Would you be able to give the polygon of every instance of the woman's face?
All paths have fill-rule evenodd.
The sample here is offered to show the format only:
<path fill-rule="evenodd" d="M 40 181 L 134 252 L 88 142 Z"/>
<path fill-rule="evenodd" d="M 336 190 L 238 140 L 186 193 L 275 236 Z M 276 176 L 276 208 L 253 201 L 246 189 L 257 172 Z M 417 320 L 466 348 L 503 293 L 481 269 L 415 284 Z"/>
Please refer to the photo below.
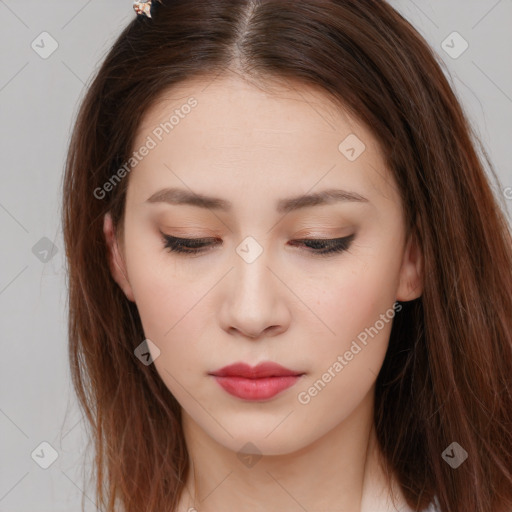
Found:
<path fill-rule="evenodd" d="M 420 295 L 420 259 L 415 245 L 407 243 L 400 196 L 371 133 L 316 92 L 304 87 L 267 93 L 240 78 L 225 78 L 208 83 L 196 81 L 182 84 L 149 110 L 140 126 L 134 147 L 140 158 L 129 174 L 124 230 L 117 246 L 113 242 L 110 216 L 105 217 L 105 233 L 111 249 L 111 271 L 128 298 L 136 303 L 157 371 L 182 408 L 188 423 L 226 447 L 238 452 L 249 441 L 263 454 L 285 454 L 309 445 L 340 424 L 369 400 L 387 349 L 393 318 L 400 313 L 394 302 L 412 300 Z M 221 368 L 241 362 L 251 366 L 270 361 L 291 370 L 295 376 L 256 378 L 214 376 Z M 189 239 L 207 239 L 197 254 L 174 252 L 167 248 L 165 236 Z M 306 240 L 341 239 L 328 245 Z M 194 250 L 193 242 L 184 242 L 184 250 Z"/>

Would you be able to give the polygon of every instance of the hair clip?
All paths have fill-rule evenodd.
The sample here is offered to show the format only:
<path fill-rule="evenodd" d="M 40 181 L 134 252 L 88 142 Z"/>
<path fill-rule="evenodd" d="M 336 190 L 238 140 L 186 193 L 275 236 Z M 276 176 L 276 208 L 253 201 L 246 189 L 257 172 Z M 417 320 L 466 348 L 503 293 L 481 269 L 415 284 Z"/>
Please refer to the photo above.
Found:
<path fill-rule="evenodd" d="M 151 14 L 151 6 L 152 0 L 142 0 L 140 1 L 134 1 L 133 7 L 135 11 L 138 15 L 143 14 L 150 18 L 152 17 Z"/>

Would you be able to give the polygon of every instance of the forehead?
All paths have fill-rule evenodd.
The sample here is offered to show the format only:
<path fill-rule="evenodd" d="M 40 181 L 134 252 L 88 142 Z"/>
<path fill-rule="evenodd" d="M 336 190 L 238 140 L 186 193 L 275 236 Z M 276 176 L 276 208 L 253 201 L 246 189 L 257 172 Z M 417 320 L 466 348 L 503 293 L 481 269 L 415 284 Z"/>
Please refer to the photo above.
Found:
<path fill-rule="evenodd" d="M 186 124 L 180 122 L 190 117 L 195 120 L 194 129 L 198 134 L 216 127 L 222 129 L 210 135 L 220 140 L 228 132 L 232 131 L 230 136 L 235 138 L 241 128 L 252 133 L 255 142 L 261 136 L 283 133 L 326 134 L 339 134 L 340 129 L 358 131 L 367 139 L 373 138 L 358 121 L 347 113 L 346 109 L 334 104 L 325 93 L 318 88 L 296 82 L 273 79 L 264 83 L 252 81 L 233 73 L 218 78 L 200 77 L 180 83 L 161 93 L 146 112 L 138 129 L 137 136 L 139 141 L 158 124 L 169 120 L 173 114 L 178 115 L 182 130 L 175 130 L 177 124 L 172 129 L 176 140 Z M 187 103 L 193 98 L 198 103 L 188 114 Z"/>
<path fill-rule="evenodd" d="M 286 196 L 308 191 L 317 183 L 319 188 L 342 185 L 369 194 L 378 190 L 389 195 L 384 189 L 390 182 L 377 141 L 367 129 L 344 109 L 334 103 L 318 89 L 293 82 L 268 82 L 264 88 L 235 75 L 229 75 L 219 78 L 200 78 L 181 83 L 162 93 L 146 112 L 138 129 L 133 146 L 135 151 L 151 139 L 154 146 L 131 173 L 130 178 L 137 186 L 138 193 L 148 197 L 159 186 L 184 185 L 194 191 L 222 197 L 231 190 L 247 195 L 259 191 L 264 195 Z"/>

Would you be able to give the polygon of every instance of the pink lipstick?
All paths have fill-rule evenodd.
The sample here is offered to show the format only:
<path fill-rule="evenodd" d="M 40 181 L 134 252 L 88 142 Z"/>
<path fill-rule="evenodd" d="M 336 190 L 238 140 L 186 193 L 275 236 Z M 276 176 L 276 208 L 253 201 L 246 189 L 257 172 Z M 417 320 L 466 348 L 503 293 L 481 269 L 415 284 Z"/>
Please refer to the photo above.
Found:
<path fill-rule="evenodd" d="M 253 367 L 243 363 L 236 363 L 222 368 L 209 374 L 214 376 L 219 385 L 227 392 L 232 395 L 245 400 L 254 401 L 258 401 L 270 399 L 295 384 L 304 373 L 291 370 L 272 362 L 266 362 Z"/>

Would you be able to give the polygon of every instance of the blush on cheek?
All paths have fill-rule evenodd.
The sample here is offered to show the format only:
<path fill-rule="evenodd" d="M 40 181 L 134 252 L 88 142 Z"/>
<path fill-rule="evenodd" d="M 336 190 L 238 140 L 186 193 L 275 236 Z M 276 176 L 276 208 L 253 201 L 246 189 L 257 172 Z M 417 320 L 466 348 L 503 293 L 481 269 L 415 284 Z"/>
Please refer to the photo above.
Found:
<path fill-rule="evenodd" d="M 340 279 L 332 282 L 329 286 L 318 291 L 317 297 L 310 293 L 311 303 L 315 305 L 314 311 L 333 331 L 337 332 L 336 326 L 364 322 L 371 318 L 377 310 L 379 297 L 376 296 L 376 291 L 363 282 L 358 279 L 353 279 L 349 282 Z M 308 305 L 308 301 L 305 297 L 304 302 Z"/>

